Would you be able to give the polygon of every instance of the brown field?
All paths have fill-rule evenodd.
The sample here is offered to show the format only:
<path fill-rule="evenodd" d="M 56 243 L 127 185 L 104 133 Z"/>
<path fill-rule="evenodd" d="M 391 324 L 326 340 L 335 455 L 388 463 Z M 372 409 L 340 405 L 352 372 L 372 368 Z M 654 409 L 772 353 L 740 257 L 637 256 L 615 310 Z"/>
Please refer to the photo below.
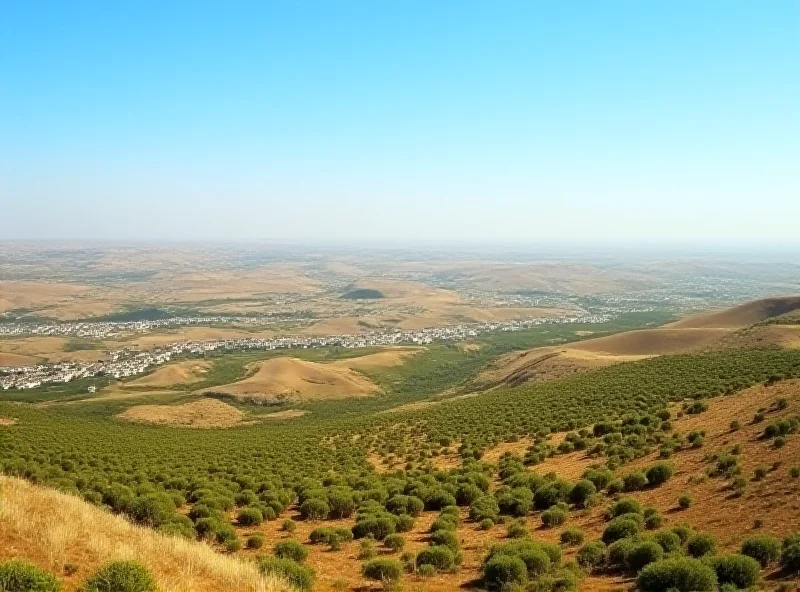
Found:
<path fill-rule="evenodd" d="M 0 417 L 0 426 L 8 426 L 16 424 L 18 420 L 14 418 L 12 418 Z"/>
<path fill-rule="evenodd" d="M 781 297 L 764 299 L 746 303 L 742 305 L 716 312 L 704 314 L 684 319 L 670 325 L 671 328 L 739 328 L 755 324 L 800 309 L 800 297 Z"/>
<path fill-rule="evenodd" d="M 350 368 L 292 358 L 281 357 L 259 362 L 257 371 L 251 376 L 238 382 L 214 388 L 213 392 L 249 398 L 283 400 L 330 399 L 374 395 L 379 389 L 376 385 Z"/>
<path fill-rule="evenodd" d="M 8 354 L 33 358 L 39 363 L 66 361 L 74 361 L 93 362 L 104 358 L 104 351 L 99 349 L 81 350 L 70 352 L 63 351 L 69 342 L 69 338 L 59 337 L 37 337 L 16 338 L 0 340 L 0 356 Z M 105 341 L 104 348 L 111 349 L 120 346 L 119 342 L 111 341 Z"/>
<path fill-rule="evenodd" d="M 143 386 L 162 387 L 183 384 L 190 384 L 201 381 L 211 367 L 211 362 L 200 360 L 193 360 L 168 364 L 159 368 L 153 373 L 126 383 L 129 386 Z"/>
<path fill-rule="evenodd" d="M 0 312 L 5 312 L 17 309 L 34 309 L 46 306 L 53 306 L 66 303 L 89 292 L 89 288 L 85 286 L 65 283 L 17 281 L 0 281 Z"/>
<path fill-rule="evenodd" d="M 89 575 L 102 564 L 109 561 L 134 559 L 140 561 L 152 571 L 162 592 L 276 592 L 291 589 L 276 578 L 263 578 L 252 563 L 217 553 L 205 544 L 180 538 L 163 536 L 148 528 L 135 526 L 123 519 L 72 496 L 36 486 L 15 478 L 0 477 L 0 502 L 4 511 L 0 515 L 0 560 L 22 557 L 59 576 L 66 592 L 75 592 Z M 63 575 L 63 568 L 69 562 L 80 567 L 73 576 Z"/>
<path fill-rule="evenodd" d="M 41 358 L 31 356 L 12 353 L 8 353 L 0 351 L 0 367 L 17 367 L 37 365 L 43 361 Z"/>
<path fill-rule="evenodd" d="M 128 421 L 191 428 L 227 428 L 243 423 L 246 415 L 236 407 L 209 397 L 199 400 L 177 405 L 143 405 L 132 407 L 115 417 Z"/>

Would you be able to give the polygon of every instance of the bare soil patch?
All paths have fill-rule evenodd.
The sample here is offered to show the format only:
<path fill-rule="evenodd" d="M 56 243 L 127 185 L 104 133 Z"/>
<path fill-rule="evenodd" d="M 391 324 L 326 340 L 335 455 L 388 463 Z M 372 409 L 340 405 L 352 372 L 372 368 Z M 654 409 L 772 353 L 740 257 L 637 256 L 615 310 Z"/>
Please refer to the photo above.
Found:
<path fill-rule="evenodd" d="M 0 352 L 0 367 L 19 367 L 38 365 L 42 360 L 36 357 L 4 352 Z"/>
<path fill-rule="evenodd" d="M 133 407 L 116 416 L 128 421 L 193 428 L 222 428 L 231 427 L 243 423 L 245 416 L 243 412 L 229 404 L 210 398 L 205 398 L 200 400 L 178 405 L 142 405 Z"/>
<path fill-rule="evenodd" d="M 8 426 L 16 424 L 18 421 L 17 419 L 13 418 L 0 417 L 0 427 L 4 426 Z"/>

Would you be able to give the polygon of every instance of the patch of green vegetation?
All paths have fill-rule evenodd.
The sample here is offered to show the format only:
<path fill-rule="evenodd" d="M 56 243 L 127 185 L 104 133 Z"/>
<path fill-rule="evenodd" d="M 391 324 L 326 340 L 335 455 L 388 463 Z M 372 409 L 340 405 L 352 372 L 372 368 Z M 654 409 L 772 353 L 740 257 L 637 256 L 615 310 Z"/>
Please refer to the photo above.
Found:
<path fill-rule="evenodd" d="M 73 352 L 91 350 L 101 350 L 106 348 L 105 344 L 100 340 L 72 338 L 65 343 L 63 350 L 65 352 Z"/>
<path fill-rule="evenodd" d="M 381 299 L 385 297 L 383 293 L 378 290 L 372 289 L 361 288 L 359 289 L 355 289 L 347 292 L 340 297 L 343 299 L 351 300 L 368 299 Z"/>

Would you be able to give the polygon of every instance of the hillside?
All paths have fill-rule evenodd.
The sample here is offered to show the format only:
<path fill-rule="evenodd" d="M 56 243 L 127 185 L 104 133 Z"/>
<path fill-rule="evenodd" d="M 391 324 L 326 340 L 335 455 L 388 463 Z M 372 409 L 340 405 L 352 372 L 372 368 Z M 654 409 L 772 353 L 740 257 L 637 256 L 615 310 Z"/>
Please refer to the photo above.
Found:
<path fill-rule="evenodd" d="M 725 310 L 696 316 L 681 320 L 670 325 L 671 329 L 708 328 L 721 328 L 734 329 L 756 324 L 789 313 L 800 310 L 800 297 L 781 297 L 763 299 L 750 302 Z"/>
<path fill-rule="evenodd" d="M 634 330 L 585 340 L 563 346 L 553 346 L 512 353 L 498 360 L 482 374 L 481 380 L 491 386 L 502 384 L 518 385 L 530 380 L 551 380 L 603 366 L 649 357 L 725 347 L 738 347 L 776 345 L 780 347 L 795 347 L 800 344 L 800 333 L 796 326 L 780 324 L 787 314 L 800 309 L 800 297 L 787 298 L 774 298 L 755 301 L 721 311 L 696 316 L 653 329 Z M 753 326 L 770 320 L 774 322 L 765 326 Z"/>
<path fill-rule="evenodd" d="M 148 528 L 133 525 L 121 517 L 113 515 L 75 497 L 50 489 L 38 487 L 19 479 L 0 476 L 0 560 L 22 557 L 57 575 L 63 583 L 66 592 L 75 591 L 91 572 L 105 562 L 134 558 L 152 571 L 162 592 L 290 592 L 291 588 L 285 583 L 274 578 L 261 576 L 254 564 L 219 554 L 203 543 L 159 534 Z M 71 563 L 78 569 L 73 575 L 66 575 L 63 568 Z"/>

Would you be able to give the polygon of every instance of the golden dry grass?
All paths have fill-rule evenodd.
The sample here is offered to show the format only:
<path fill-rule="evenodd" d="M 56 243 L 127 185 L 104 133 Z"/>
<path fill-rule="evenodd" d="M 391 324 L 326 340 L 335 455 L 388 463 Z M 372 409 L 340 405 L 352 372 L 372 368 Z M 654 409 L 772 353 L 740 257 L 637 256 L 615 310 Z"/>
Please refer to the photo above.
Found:
<path fill-rule="evenodd" d="M 244 413 L 232 405 L 210 398 L 206 398 L 178 405 L 141 405 L 132 407 L 116 416 L 121 419 L 134 422 L 190 428 L 227 428 L 243 423 L 246 417 Z"/>
<path fill-rule="evenodd" d="M 203 543 L 161 535 L 149 529 L 133 525 L 120 516 L 113 515 L 72 496 L 36 486 L 15 478 L 0 477 L 0 559 L 19 557 L 32 561 L 44 569 L 60 574 L 66 562 L 80 566 L 76 575 L 62 577 L 66 592 L 73 592 L 92 571 L 107 561 L 132 559 L 139 561 L 152 571 L 162 592 L 276 592 L 291 589 L 281 580 L 261 576 L 254 564 L 219 554 Z"/>
<path fill-rule="evenodd" d="M 281 357 L 259 362 L 257 371 L 251 376 L 235 383 L 213 388 L 214 392 L 249 398 L 255 398 L 288 400 L 331 399 L 372 395 L 378 392 L 378 386 L 349 368 L 291 358 Z"/>
<path fill-rule="evenodd" d="M 211 363 L 203 360 L 192 360 L 168 364 L 159 368 L 153 373 L 138 379 L 131 381 L 126 385 L 135 386 L 146 386 L 161 387 L 182 384 L 189 384 L 201 381 L 211 367 Z"/>

